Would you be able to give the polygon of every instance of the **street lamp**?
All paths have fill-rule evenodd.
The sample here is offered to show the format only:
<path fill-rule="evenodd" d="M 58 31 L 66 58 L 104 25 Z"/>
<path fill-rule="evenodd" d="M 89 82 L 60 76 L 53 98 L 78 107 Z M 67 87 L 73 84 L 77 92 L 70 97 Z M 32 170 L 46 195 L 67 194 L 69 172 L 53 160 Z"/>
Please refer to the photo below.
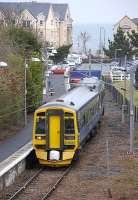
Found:
<path fill-rule="evenodd" d="M 0 67 L 8 67 L 8 64 L 5 62 L 1 61 L 0 63 Z"/>
<path fill-rule="evenodd" d="M 28 58 L 29 60 L 27 53 L 27 51 L 25 51 L 25 53 L 24 57 L 25 55 L 24 60 L 24 123 L 26 127 L 27 123 L 27 97 L 26 99 L 27 95 L 27 76 L 28 62 Z M 36 57 L 32 57 L 31 60 L 34 62 L 41 62 L 41 60 L 40 59 Z"/>

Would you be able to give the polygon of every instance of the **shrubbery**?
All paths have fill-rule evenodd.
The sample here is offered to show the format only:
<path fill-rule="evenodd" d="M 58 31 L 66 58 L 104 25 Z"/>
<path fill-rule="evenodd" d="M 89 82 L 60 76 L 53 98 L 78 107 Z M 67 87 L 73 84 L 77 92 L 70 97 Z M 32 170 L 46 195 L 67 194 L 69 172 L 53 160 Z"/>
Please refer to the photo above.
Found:
<path fill-rule="evenodd" d="M 6 61 L 9 67 L 4 68 L 0 68 L 0 128 L 6 128 L 10 129 L 14 125 L 19 126 L 24 124 L 24 99 L 25 95 L 24 86 L 24 74 L 25 64 L 24 62 L 25 56 L 24 52 L 27 52 L 28 69 L 27 70 L 27 103 L 28 111 L 31 111 L 37 107 L 40 103 L 42 99 L 42 89 L 43 79 L 42 75 L 43 67 L 42 62 L 32 62 L 31 60 L 32 56 L 36 56 L 41 58 L 40 47 L 41 49 L 41 44 L 37 40 L 33 33 L 23 30 L 25 29 L 12 27 L 10 28 L 0 29 L 0 36 L 2 36 L 0 39 L 0 53 L 1 61 Z"/>

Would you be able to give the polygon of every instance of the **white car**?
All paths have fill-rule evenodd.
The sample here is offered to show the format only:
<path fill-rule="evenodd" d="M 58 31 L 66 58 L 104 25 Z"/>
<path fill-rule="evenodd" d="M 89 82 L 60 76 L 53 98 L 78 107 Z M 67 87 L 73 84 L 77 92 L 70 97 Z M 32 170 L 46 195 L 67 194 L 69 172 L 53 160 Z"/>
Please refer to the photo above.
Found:
<path fill-rule="evenodd" d="M 68 60 L 68 65 L 71 66 L 75 66 L 76 64 L 74 60 Z"/>

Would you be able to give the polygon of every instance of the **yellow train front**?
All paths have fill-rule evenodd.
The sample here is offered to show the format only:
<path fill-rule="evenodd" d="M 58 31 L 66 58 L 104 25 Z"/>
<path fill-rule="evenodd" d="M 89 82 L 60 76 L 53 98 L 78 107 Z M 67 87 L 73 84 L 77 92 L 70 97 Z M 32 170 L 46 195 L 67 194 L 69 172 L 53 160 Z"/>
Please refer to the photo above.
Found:
<path fill-rule="evenodd" d="M 34 116 L 33 139 L 33 145 L 35 152 L 36 156 L 41 164 L 49 166 L 64 166 L 69 165 L 72 161 L 74 157 L 76 152 L 81 146 L 83 142 L 91 131 L 96 125 L 100 119 L 102 114 L 102 95 L 97 91 L 93 91 L 86 87 L 79 87 L 74 89 L 60 99 L 56 101 L 50 102 L 42 106 L 36 110 Z M 80 98 L 83 93 L 84 97 Z"/>

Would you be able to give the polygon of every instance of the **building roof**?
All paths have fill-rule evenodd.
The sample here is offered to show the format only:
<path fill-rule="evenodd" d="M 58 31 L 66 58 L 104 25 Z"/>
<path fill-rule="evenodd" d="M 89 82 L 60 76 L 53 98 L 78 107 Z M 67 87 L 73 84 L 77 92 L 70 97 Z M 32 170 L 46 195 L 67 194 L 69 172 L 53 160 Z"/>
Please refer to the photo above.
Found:
<path fill-rule="evenodd" d="M 50 6 L 52 6 L 56 17 L 57 17 L 61 20 L 63 20 L 65 16 L 66 11 L 68 7 L 68 4 L 56 4 L 46 3 L 30 2 L 0 2 L 0 10 L 3 10 L 3 12 L 7 10 L 13 11 L 18 14 L 20 14 L 23 10 L 27 9 L 35 18 L 41 13 L 43 13 L 43 15 L 47 17 L 49 12 Z"/>
<path fill-rule="evenodd" d="M 137 26 L 138 24 L 138 18 L 135 18 L 131 20 L 134 22 Z"/>
<path fill-rule="evenodd" d="M 53 9 L 56 17 L 60 19 L 60 20 L 64 20 L 66 12 L 68 8 L 68 4 L 52 4 Z"/>

